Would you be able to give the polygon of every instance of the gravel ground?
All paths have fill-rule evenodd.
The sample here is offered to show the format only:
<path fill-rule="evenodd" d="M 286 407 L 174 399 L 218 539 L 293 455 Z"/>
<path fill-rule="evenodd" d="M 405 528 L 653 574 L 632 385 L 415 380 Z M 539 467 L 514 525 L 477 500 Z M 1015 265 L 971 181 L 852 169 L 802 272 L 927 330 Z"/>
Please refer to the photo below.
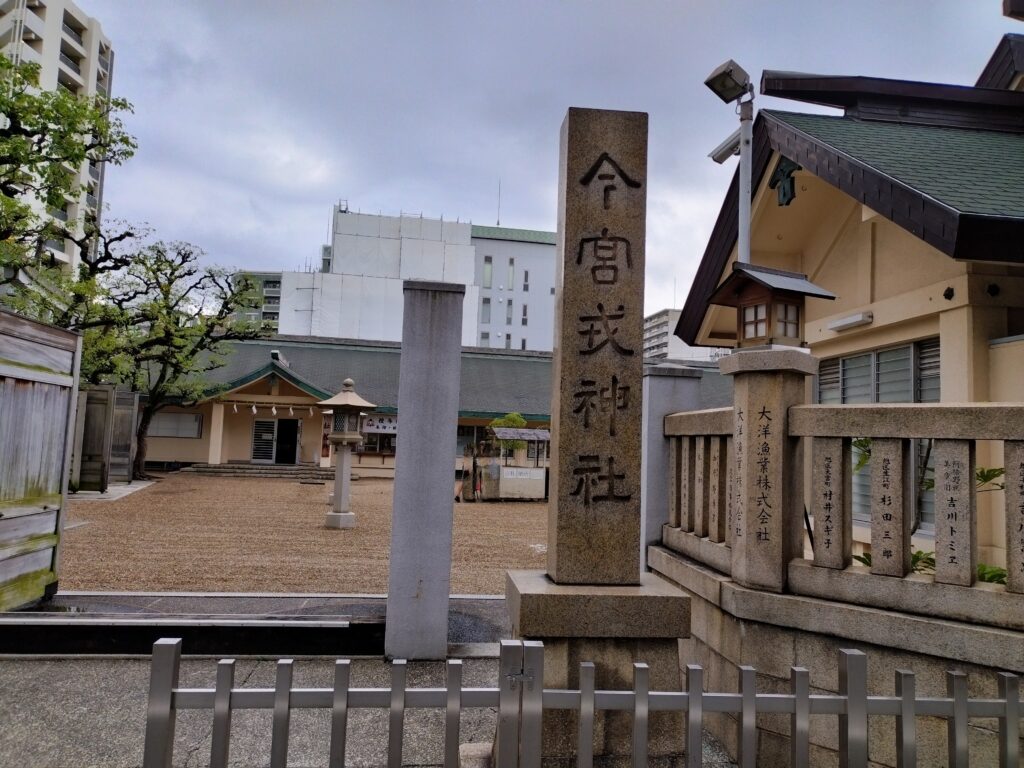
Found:
<path fill-rule="evenodd" d="M 76 526 L 64 533 L 60 586 L 64 590 L 167 591 L 316 592 L 384 594 L 387 590 L 392 481 L 367 479 L 352 483 L 352 508 L 359 520 L 355 529 L 330 530 L 323 527 L 329 485 L 305 485 L 291 480 L 203 477 L 188 472 L 165 475 L 156 484 L 115 501 L 71 501 L 68 526 Z M 546 545 L 546 505 L 537 502 L 455 504 L 451 591 L 456 594 L 503 594 L 507 568 L 544 568 Z"/>

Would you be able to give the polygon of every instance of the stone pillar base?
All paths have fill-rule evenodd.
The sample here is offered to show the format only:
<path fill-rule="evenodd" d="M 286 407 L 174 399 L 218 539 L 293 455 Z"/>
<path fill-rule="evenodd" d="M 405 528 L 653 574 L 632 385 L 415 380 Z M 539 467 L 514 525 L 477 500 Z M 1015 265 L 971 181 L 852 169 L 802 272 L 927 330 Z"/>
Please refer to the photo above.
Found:
<path fill-rule="evenodd" d="M 683 691 L 679 657 L 679 639 L 690 636 L 690 598 L 685 593 L 653 574 L 643 573 L 638 586 L 557 585 L 542 571 L 508 571 L 506 587 L 506 598 L 515 638 L 541 640 L 544 644 L 544 687 L 578 689 L 580 662 L 591 661 L 596 665 L 595 685 L 598 690 L 633 690 L 633 663 L 646 662 L 649 668 L 649 686 L 652 691 Z M 544 711 L 542 752 L 546 765 L 570 764 L 577 752 L 578 714 L 570 711 Z M 607 759 L 624 758 L 632 754 L 632 713 L 623 712 L 598 712 L 595 717 L 594 756 Z M 654 712 L 649 717 L 649 755 L 653 758 L 669 758 L 682 755 L 685 743 L 684 715 L 680 712 Z"/>
<path fill-rule="evenodd" d="M 350 512 L 338 512 L 330 511 L 326 514 L 325 525 L 328 528 L 333 528 L 337 529 L 352 528 L 356 527 L 356 517 L 354 513 Z"/>

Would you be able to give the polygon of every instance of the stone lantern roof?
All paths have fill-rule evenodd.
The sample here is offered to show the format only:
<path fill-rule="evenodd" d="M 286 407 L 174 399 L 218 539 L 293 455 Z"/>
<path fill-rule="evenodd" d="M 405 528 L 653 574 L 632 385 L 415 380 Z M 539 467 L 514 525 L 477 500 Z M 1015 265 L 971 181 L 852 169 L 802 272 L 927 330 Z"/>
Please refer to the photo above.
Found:
<path fill-rule="evenodd" d="M 346 378 L 343 382 L 341 391 L 330 398 L 319 402 L 318 406 L 326 408 L 347 408 L 355 410 L 368 409 L 376 408 L 375 404 L 368 402 L 356 393 L 354 389 L 354 381 L 350 378 Z"/>

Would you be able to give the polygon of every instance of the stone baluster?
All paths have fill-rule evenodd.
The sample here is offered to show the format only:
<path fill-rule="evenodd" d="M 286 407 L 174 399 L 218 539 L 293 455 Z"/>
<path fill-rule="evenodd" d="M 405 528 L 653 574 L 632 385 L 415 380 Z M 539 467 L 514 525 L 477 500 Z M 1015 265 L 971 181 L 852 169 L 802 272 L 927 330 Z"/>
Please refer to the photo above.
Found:
<path fill-rule="evenodd" d="M 971 586 L 975 582 L 977 566 L 977 528 L 975 474 L 975 441 L 935 439 L 934 450 L 935 482 L 934 486 L 935 508 L 935 582 Z"/>
<path fill-rule="evenodd" d="M 680 480 L 678 484 L 679 490 L 680 526 L 684 531 L 694 531 L 695 525 L 694 502 L 695 470 L 695 453 L 694 438 L 690 436 L 683 436 L 680 442 Z"/>
<path fill-rule="evenodd" d="M 736 475 L 733 437 L 729 436 L 726 440 L 726 445 L 725 449 L 726 455 L 726 527 L 725 542 L 728 547 L 732 547 L 735 536 L 735 527 L 734 510 L 736 499 L 735 479 Z"/>
<path fill-rule="evenodd" d="M 710 462 L 709 457 L 709 437 L 699 436 L 695 438 L 694 461 L 694 490 L 692 499 L 693 507 L 694 534 L 699 537 L 704 537 L 708 536 L 709 517 Z"/>
<path fill-rule="evenodd" d="M 719 435 L 708 438 L 710 447 L 709 456 L 708 531 L 707 535 L 711 542 L 721 543 L 725 540 L 727 493 L 727 483 L 725 466 L 726 454 L 724 446 L 725 441 Z"/>
<path fill-rule="evenodd" d="M 812 477 L 810 511 L 814 521 L 814 565 L 836 569 L 843 569 L 850 565 L 852 558 L 852 501 L 851 484 L 852 480 L 850 439 L 838 437 L 813 437 L 812 442 Z"/>
<path fill-rule="evenodd" d="M 898 438 L 873 438 L 871 449 L 871 571 L 876 574 L 903 577 L 910 571 L 911 562 L 910 539 L 911 519 L 914 500 L 910 487 L 905 481 L 905 468 L 909 466 L 909 441 Z"/>
<path fill-rule="evenodd" d="M 679 528 L 681 524 L 681 485 L 682 479 L 681 456 L 681 437 L 669 437 L 669 466 L 668 525 L 673 528 Z"/>
<path fill-rule="evenodd" d="M 1024 594 L 1024 441 L 1006 441 L 1004 445 L 1006 541 L 1007 591 Z"/>

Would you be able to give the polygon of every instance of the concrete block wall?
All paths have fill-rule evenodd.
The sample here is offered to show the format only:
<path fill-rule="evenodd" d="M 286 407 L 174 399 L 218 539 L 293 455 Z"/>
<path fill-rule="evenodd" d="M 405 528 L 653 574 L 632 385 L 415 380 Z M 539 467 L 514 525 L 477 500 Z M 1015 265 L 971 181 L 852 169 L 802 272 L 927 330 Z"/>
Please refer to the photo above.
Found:
<path fill-rule="evenodd" d="M 738 618 L 715 602 L 715 586 L 731 581 L 696 565 L 688 565 L 677 558 L 672 573 L 681 583 L 662 571 L 660 575 L 682 586 L 691 596 L 691 637 L 680 640 L 680 667 L 685 676 L 687 664 L 701 664 L 705 670 L 705 691 L 739 692 L 740 665 L 751 665 L 757 669 L 757 693 L 790 693 L 790 667 L 799 666 L 809 669 L 811 694 L 838 693 L 839 650 L 858 649 L 868 655 L 868 695 L 894 695 L 895 669 L 914 671 L 918 696 L 946 697 L 946 670 L 958 670 L 968 674 L 968 695 L 973 698 L 996 697 L 999 668 L 968 663 L 955 659 L 901 650 L 898 636 L 889 645 L 861 642 L 832 635 Z M 789 715 L 758 714 L 758 765 L 789 766 Z M 811 766 L 839 766 L 837 716 L 813 715 L 810 720 Z M 941 766 L 947 765 L 947 724 L 944 718 L 918 717 L 918 765 Z M 874 768 L 896 766 L 895 718 L 874 716 L 869 718 L 869 758 Z M 998 722 L 993 719 L 971 719 L 969 733 L 971 765 L 998 765 Z M 705 726 L 735 758 L 738 751 L 736 716 L 729 714 L 705 714 Z M 653 558 L 656 573 L 662 559 Z M 934 629 L 941 631 L 940 621 Z"/>

